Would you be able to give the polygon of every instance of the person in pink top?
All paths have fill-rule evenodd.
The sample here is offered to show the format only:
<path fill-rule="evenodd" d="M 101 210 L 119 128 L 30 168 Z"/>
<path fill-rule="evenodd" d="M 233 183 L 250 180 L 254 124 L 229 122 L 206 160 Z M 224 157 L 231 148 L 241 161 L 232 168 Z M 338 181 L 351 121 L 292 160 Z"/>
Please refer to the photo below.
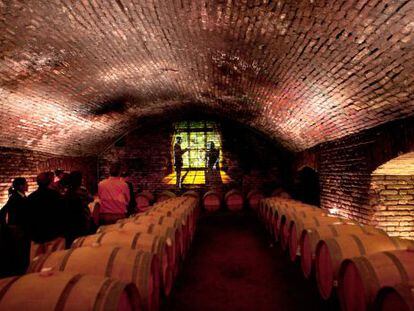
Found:
<path fill-rule="evenodd" d="M 98 194 L 100 201 L 99 221 L 101 225 L 112 224 L 118 220 L 126 217 L 128 205 L 130 201 L 130 191 L 126 182 L 120 177 L 121 167 L 119 163 L 111 165 L 110 172 L 110 177 L 101 181 L 98 185 Z"/>

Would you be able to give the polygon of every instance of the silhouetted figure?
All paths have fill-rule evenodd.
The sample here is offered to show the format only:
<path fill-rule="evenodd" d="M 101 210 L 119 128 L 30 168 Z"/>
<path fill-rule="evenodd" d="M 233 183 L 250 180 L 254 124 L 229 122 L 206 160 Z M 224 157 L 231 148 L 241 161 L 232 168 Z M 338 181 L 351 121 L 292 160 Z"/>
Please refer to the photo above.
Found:
<path fill-rule="evenodd" d="M 25 194 L 28 189 L 28 185 L 26 179 L 21 177 L 19 177 L 13 180 L 12 186 L 9 190 L 9 197 L 8 201 L 4 207 L 0 211 L 0 223 L 6 224 L 6 215 L 7 217 L 7 224 L 9 225 L 18 226 L 22 228 L 26 228 L 27 224 L 27 198 Z"/>
<path fill-rule="evenodd" d="M 128 204 L 127 210 L 127 214 L 128 216 L 134 214 L 138 212 L 137 207 L 137 203 L 135 197 L 133 185 L 129 178 L 130 178 L 130 173 L 127 171 L 126 171 L 121 174 L 122 179 L 125 181 L 128 186 L 130 194 L 130 200 Z"/>
<path fill-rule="evenodd" d="M 206 152 L 207 164 L 208 169 L 212 169 L 219 170 L 219 149 L 217 148 L 215 148 L 215 146 L 214 142 L 209 142 L 209 147 Z"/>
<path fill-rule="evenodd" d="M 88 205 L 93 199 L 88 193 L 86 189 L 82 187 L 82 173 L 78 171 L 74 171 L 69 174 L 68 181 L 68 188 L 64 196 L 65 208 L 65 231 L 66 245 L 68 248 L 77 237 L 93 233 L 94 229 L 93 223 Z"/>
<path fill-rule="evenodd" d="M 49 188 L 52 181 L 49 173 L 46 172 L 38 174 L 37 179 L 38 189 L 28 196 L 28 215 L 29 213 L 28 224 L 30 239 L 37 243 L 44 243 L 55 239 L 63 235 L 62 227 L 64 219 L 63 210 L 64 212 L 63 203 L 60 194 L 56 191 Z"/>
<path fill-rule="evenodd" d="M 184 149 L 181 148 L 182 137 L 176 137 L 176 142 L 174 146 L 174 163 L 176 174 L 176 184 L 178 188 L 182 188 L 181 172 L 183 165 L 183 154 L 189 150 L 188 148 Z"/>
<path fill-rule="evenodd" d="M 206 152 L 206 163 L 207 167 L 205 179 L 206 179 L 206 185 L 209 186 L 213 186 L 220 185 L 222 182 L 220 174 L 219 161 L 219 156 L 220 152 L 218 148 L 215 148 L 215 146 L 214 142 L 209 142 L 209 144 L 208 148 Z"/>
<path fill-rule="evenodd" d="M 2 237 L 0 242 L 5 247 L 2 250 L 0 257 L 2 257 L 2 267 L 6 270 L 9 275 L 14 274 L 23 274 L 26 270 L 29 262 L 30 246 L 30 241 L 27 232 L 28 210 L 26 193 L 28 189 L 27 179 L 20 177 L 13 180 L 12 186 L 9 190 L 9 198 L 7 203 L 0 211 L 0 223 L 2 228 L 1 233 Z"/>
<path fill-rule="evenodd" d="M 120 177 L 121 167 L 119 164 L 113 164 L 110 169 L 110 177 L 101 181 L 98 185 L 98 194 L 100 201 L 100 224 L 110 224 L 114 223 L 118 220 L 126 217 L 128 208 L 128 205 L 130 201 L 130 190 L 128 186 L 124 180 Z"/>

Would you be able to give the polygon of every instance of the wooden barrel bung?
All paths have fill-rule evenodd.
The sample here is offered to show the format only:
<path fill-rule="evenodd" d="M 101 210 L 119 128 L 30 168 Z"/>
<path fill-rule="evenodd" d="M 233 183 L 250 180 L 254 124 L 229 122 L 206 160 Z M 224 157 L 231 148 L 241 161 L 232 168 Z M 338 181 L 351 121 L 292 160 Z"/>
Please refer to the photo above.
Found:
<path fill-rule="evenodd" d="M 129 283 L 133 283 L 137 286 L 141 299 L 144 310 L 159 310 L 160 276 L 159 271 L 160 271 L 158 258 L 156 254 L 130 249 L 111 246 L 102 246 L 98 244 L 88 247 L 84 247 L 50 253 L 36 257 L 31 263 L 27 272 L 39 272 L 44 269 L 51 268 L 55 271 L 105 276 L 120 280 Z"/>
<path fill-rule="evenodd" d="M 221 206 L 221 196 L 218 192 L 214 191 L 211 190 L 211 191 L 206 192 L 203 197 L 203 205 L 205 210 L 209 212 L 213 212 L 219 210 Z"/>
<path fill-rule="evenodd" d="M 384 286 L 389 286 L 396 285 L 403 282 L 414 281 L 414 252 L 403 250 L 396 251 L 389 251 L 377 253 L 366 256 L 357 257 L 345 260 L 342 264 L 339 273 L 338 292 L 341 304 L 342 310 L 349 311 L 357 311 L 372 310 L 377 292 Z"/>
<path fill-rule="evenodd" d="M 77 274 L 55 271 L 46 269 L 39 273 L 32 273 L 15 277 L 0 279 L 0 310 L 15 311 L 27 310 L 30 311 L 53 311 L 57 310 L 74 311 L 84 310 L 87 311 L 125 311 L 142 310 L 139 295 L 136 286 L 132 283 L 127 283 L 101 276 L 82 274 Z"/>
<path fill-rule="evenodd" d="M 317 279 L 318 288 L 322 298 L 327 299 L 331 296 L 333 289 L 338 283 L 338 276 L 340 265 L 343 260 L 355 257 L 372 254 L 378 252 L 402 249 L 406 249 L 414 244 L 414 242 L 382 235 L 349 234 L 319 241 L 316 248 L 315 259 L 316 281 Z"/>
<path fill-rule="evenodd" d="M 414 311 L 414 282 L 410 281 L 393 286 L 386 286 L 381 289 L 378 293 L 374 305 L 374 310 L 379 311 Z"/>
<path fill-rule="evenodd" d="M 162 279 L 163 290 L 166 295 L 169 295 L 172 287 L 172 273 L 174 265 L 174 260 L 172 256 L 171 243 L 166 238 L 159 236 L 140 232 L 114 231 L 100 233 L 79 238 L 72 243 L 72 248 L 85 247 L 85 246 L 104 245 L 124 247 L 153 253 L 157 255 L 160 260 L 160 268 Z"/>
<path fill-rule="evenodd" d="M 337 224 L 329 224 L 322 226 L 316 226 L 303 229 L 300 239 L 301 265 L 303 274 L 306 278 L 310 278 L 313 268 L 317 243 L 322 240 L 345 235 L 354 234 L 360 235 L 367 234 L 374 234 L 387 235 L 385 231 L 371 226 L 367 226 L 355 223 L 352 224 L 348 223 L 341 223 Z"/>

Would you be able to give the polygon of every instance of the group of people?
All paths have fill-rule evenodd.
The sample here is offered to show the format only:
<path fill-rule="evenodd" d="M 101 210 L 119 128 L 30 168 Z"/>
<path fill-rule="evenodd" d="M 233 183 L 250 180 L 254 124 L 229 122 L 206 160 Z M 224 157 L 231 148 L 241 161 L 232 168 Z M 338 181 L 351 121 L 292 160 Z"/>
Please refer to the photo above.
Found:
<path fill-rule="evenodd" d="M 27 197 L 28 185 L 27 180 L 22 177 L 15 178 L 9 190 L 9 198 L 7 202 L 0 210 L 0 247 L 2 251 L 0 258 L 1 264 L 8 267 L 8 273 L 15 274 L 24 273 L 29 262 L 30 246 L 32 242 L 40 244 L 49 242 L 61 237 L 65 238 L 67 248 L 78 237 L 96 232 L 97 225 L 110 224 L 133 213 L 137 212 L 135 198 L 132 185 L 128 180 L 127 173 L 121 174 L 121 168 L 120 164 L 113 164 L 110 170 L 110 177 L 100 182 L 98 186 L 98 194 L 97 203 L 98 221 L 94 221 L 89 204 L 95 200 L 82 185 L 82 173 L 78 171 L 66 173 L 59 169 L 54 172 L 41 172 L 36 179 L 38 188 Z"/>

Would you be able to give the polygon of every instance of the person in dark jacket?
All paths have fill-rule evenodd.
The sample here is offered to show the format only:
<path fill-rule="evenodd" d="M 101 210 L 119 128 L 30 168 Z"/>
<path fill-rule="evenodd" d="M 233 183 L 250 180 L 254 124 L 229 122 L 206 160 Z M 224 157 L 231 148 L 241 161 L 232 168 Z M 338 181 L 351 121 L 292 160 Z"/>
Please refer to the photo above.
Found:
<path fill-rule="evenodd" d="M 21 177 L 18 177 L 13 180 L 12 186 L 9 190 L 9 199 L 5 206 L 0 210 L 0 223 L 6 224 L 6 215 L 7 217 L 7 224 L 9 225 L 18 226 L 22 228 L 25 228 L 27 224 L 27 198 L 25 194 L 28 189 L 28 185 L 26 179 Z"/>
<path fill-rule="evenodd" d="M 38 189 L 28 196 L 28 215 L 29 213 L 28 223 L 29 233 L 31 240 L 37 243 L 43 243 L 51 241 L 63 235 L 64 211 L 62 197 L 57 191 L 49 188 L 52 181 L 49 174 L 46 172 L 38 174 L 37 179 Z"/>
<path fill-rule="evenodd" d="M 27 198 L 25 194 L 28 189 L 27 179 L 20 177 L 13 179 L 12 187 L 9 190 L 9 198 L 5 206 L 0 211 L 1 238 L 4 249 L 4 254 L 2 251 L 2 267 L 8 275 L 23 274 L 26 270 L 29 263 L 30 243 L 27 233 L 27 223 L 28 219 L 27 208 Z"/>
<path fill-rule="evenodd" d="M 88 205 L 93 199 L 88 193 L 86 189 L 82 187 L 82 173 L 78 171 L 74 171 L 69 174 L 68 181 L 68 187 L 64 196 L 65 208 L 65 230 L 66 246 L 69 247 L 75 239 L 81 236 L 93 233 L 94 229 L 90 211 Z"/>

